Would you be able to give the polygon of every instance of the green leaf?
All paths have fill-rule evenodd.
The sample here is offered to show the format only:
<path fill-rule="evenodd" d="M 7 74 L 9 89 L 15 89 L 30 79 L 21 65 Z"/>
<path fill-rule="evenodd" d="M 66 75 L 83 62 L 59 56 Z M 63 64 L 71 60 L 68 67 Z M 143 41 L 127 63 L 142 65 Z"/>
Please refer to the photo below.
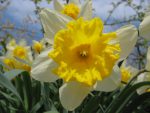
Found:
<path fill-rule="evenodd" d="M 81 112 L 84 113 L 94 113 L 96 110 L 97 108 L 98 110 L 100 97 L 98 96 L 94 96 L 85 106 L 83 111 Z"/>
<path fill-rule="evenodd" d="M 28 72 L 24 72 L 20 74 L 23 76 L 21 76 L 23 80 L 23 86 L 24 96 L 24 100 L 25 106 L 27 110 L 30 110 L 32 106 L 32 85 L 30 76 Z"/>
<path fill-rule="evenodd" d="M 11 80 L 23 72 L 25 71 L 23 70 L 15 69 L 4 73 L 4 76 L 8 78 L 10 80 Z"/>
<path fill-rule="evenodd" d="M 1 85 L 11 91 L 20 101 L 21 103 L 22 101 L 22 100 L 20 96 L 15 88 L 12 84 L 5 76 L 1 75 L 0 76 L 0 85 Z"/>
<path fill-rule="evenodd" d="M 13 97 L 12 97 L 8 94 L 4 92 L 0 91 L 0 94 L 4 96 L 7 100 L 16 102 L 18 100 L 16 99 Z"/>
<path fill-rule="evenodd" d="M 130 98 L 131 100 L 133 96 L 134 98 L 134 92 L 139 88 L 143 86 L 145 86 L 150 85 L 150 84 L 149 80 L 148 82 L 144 82 L 138 83 L 132 86 L 126 90 L 126 91 L 122 96 L 122 103 L 121 101 L 120 108 L 119 106 L 116 112 L 117 113 L 122 113 L 122 110 L 126 104 L 130 101 Z"/>
<path fill-rule="evenodd" d="M 58 111 L 45 111 L 47 112 L 43 112 L 46 113 L 58 113 Z"/>
<path fill-rule="evenodd" d="M 122 109 L 123 113 L 127 113 L 132 112 L 135 110 L 136 110 L 136 108 L 140 105 L 141 105 L 146 101 L 149 99 L 150 99 L 150 92 L 148 92 L 141 95 L 138 95 L 137 97 L 132 100 L 132 103 L 131 101 L 129 105 L 128 103 L 126 108 L 125 106 L 123 110 Z"/>
<path fill-rule="evenodd" d="M 114 100 L 105 112 L 106 113 L 121 113 L 121 112 L 123 108 L 131 98 L 137 89 L 143 86 L 150 85 L 150 82 L 148 81 L 144 82 L 138 83 L 132 86 L 128 87 L 128 89 L 125 88 L 125 90 L 123 90 L 119 96 L 114 99 Z"/>
<path fill-rule="evenodd" d="M 44 102 L 42 98 L 36 105 L 32 107 L 31 112 L 32 113 L 36 113 L 42 106 Z"/>

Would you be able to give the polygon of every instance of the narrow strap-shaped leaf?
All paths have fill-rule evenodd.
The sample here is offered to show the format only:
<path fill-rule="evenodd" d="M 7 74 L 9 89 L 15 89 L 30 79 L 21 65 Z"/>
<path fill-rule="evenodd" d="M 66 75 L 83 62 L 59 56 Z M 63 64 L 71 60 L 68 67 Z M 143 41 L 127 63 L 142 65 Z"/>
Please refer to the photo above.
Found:
<path fill-rule="evenodd" d="M 30 113 L 36 113 L 42 106 L 44 102 L 42 98 L 39 102 L 37 102 L 35 106 L 33 106 Z"/>
<path fill-rule="evenodd" d="M 15 95 L 20 101 L 21 103 L 22 101 L 22 100 L 20 96 L 13 85 L 12 84 L 5 76 L 1 75 L 0 76 L 0 84 L 4 87 L 8 89 L 14 94 L 15 94 Z"/>
<path fill-rule="evenodd" d="M 0 85 L 1 85 L 11 91 L 18 99 L 21 103 L 25 112 L 26 113 L 26 108 L 25 110 L 24 104 L 21 98 L 16 89 L 10 81 L 4 76 L 0 74 Z"/>
<path fill-rule="evenodd" d="M 129 105 L 128 103 L 128 105 L 126 108 L 125 107 L 123 111 L 122 109 L 122 113 L 126 113 L 133 112 L 138 106 L 143 104 L 144 102 L 145 101 L 149 99 L 150 99 L 150 92 L 148 92 L 141 95 L 139 95 L 133 100 L 132 101 Z"/>
<path fill-rule="evenodd" d="M 132 96 L 135 91 L 139 88 L 146 85 L 150 85 L 150 84 L 149 80 L 148 82 L 144 82 L 138 83 L 128 88 L 127 90 L 123 91 L 123 95 L 122 93 L 121 97 L 118 98 L 117 96 L 116 99 L 115 98 L 111 105 L 112 106 L 108 108 L 105 112 L 106 113 L 120 113 L 125 104 L 128 100 L 129 99 L 131 99 L 128 97 Z"/>
<path fill-rule="evenodd" d="M 93 113 L 98 109 L 99 105 L 100 97 L 98 96 L 94 96 L 85 106 L 83 111 L 81 112 L 84 113 Z"/>
<path fill-rule="evenodd" d="M 32 87 L 31 80 L 30 76 L 28 72 L 24 72 L 20 74 L 23 76 L 21 76 L 23 80 L 23 87 L 24 95 L 24 99 L 25 105 L 27 110 L 30 110 L 32 106 Z"/>
<path fill-rule="evenodd" d="M 15 102 L 18 100 L 16 98 L 12 97 L 8 94 L 4 92 L 0 91 L 0 94 L 4 96 L 7 100 Z"/>

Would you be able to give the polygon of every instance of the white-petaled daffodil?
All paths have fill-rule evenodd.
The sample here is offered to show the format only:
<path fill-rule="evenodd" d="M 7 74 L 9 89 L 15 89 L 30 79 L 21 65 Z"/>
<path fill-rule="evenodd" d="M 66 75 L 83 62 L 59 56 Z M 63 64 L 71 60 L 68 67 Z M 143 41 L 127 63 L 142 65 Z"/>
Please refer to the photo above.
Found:
<path fill-rule="evenodd" d="M 52 1 L 54 2 L 54 9 L 59 12 L 59 13 L 64 14 L 72 18 L 72 19 L 76 19 L 80 17 L 83 17 L 84 19 L 88 19 L 88 20 L 92 18 L 92 1 L 90 0 L 85 0 L 84 4 L 82 6 L 79 0 L 69 0 L 69 3 L 64 5 L 57 0 Z"/>
<path fill-rule="evenodd" d="M 126 58 L 132 50 L 136 42 L 137 38 L 137 32 L 136 28 L 132 25 L 125 26 L 121 28 L 115 32 L 107 33 L 102 33 L 103 29 L 103 23 L 100 18 L 96 18 L 89 20 L 83 19 L 85 18 L 80 18 L 75 20 L 71 20 L 66 16 L 48 9 L 43 9 L 40 14 L 40 15 L 45 32 L 46 36 L 51 39 L 51 43 L 53 46 L 43 52 L 37 57 L 33 63 L 31 71 L 31 76 L 37 80 L 45 82 L 53 82 L 59 78 L 63 79 L 64 83 L 62 87 L 61 87 L 59 91 L 60 95 L 60 100 L 63 106 L 68 110 L 73 110 L 80 105 L 83 100 L 88 94 L 91 90 L 106 91 L 111 91 L 116 89 L 121 80 L 121 78 L 118 66 L 115 64 L 119 61 Z"/>
<path fill-rule="evenodd" d="M 122 63 L 122 64 L 120 68 L 121 76 L 121 81 L 126 84 L 131 80 L 133 76 L 134 76 L 138 73 L 138 69 L 137 69 L 130 65 L 127 65 L 126 60 Z"/>
<path fill-rule="evenodd" d="M 47 45 L 46 41 L 44 39 L 43 37 L 43 39 L 39 41 L 33 40 L 32 43 L 32 48 L 34 55 L 34 57 L 36 57 L 43 51 L 48 47 L 46 46 L 50 46 L 51 45 Z"/>
<path fill-rule="evenodd" d="M 7 52 L 5 56 L 3 56 L 0 58 L 1 62 L 3 62 L 6 72 L 7 71 L 15 69 L 19 69 L 24 70 L 30 72 L 31 68 L 32 58 L 32 54 L 29 46 L 27 46 L 25 40 L 21 40 L 18 45 L 15 40 L 11 40 L 6 46 L 7 48 Z"/>

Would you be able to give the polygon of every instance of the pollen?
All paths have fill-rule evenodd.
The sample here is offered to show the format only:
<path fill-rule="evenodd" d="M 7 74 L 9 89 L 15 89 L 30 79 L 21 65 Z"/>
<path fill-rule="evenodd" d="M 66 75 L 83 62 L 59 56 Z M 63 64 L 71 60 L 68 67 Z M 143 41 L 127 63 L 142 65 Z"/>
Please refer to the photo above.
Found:
<path fill-rule="evenodd" d="M 73 19 L 77 19 L 77 18 L 79 14 L 80 10 L 78 6 L 72 3 L 65 5 L 62 11 L 62 13 L 67 15 L 73 18 Z"/>
<path fill-rule="evenodd" d="M 22 46 L 18 46 L 13 50 L 13 54 L 16 58 L 17 57 L 21 59 L 24 59 L 25 58 L 27 54 L 27 50 L 23 47 Z"/>
<path fill-rule="evenodd" d="M 79 82 L 89 86 L 95 85 L 96 81 L 100 81 L 107 77 L 111 74 L 113 67 L 115 63 L 119 58 L 120 54 L 120 47 L 119 43 L 115 43 L 114 45 L 110 44 L 110 41 L 114 40 L 116 37 L 116 33 L 114 32 L 106 34 L 102 34 L 103 24 L 100 18 L 95 18 L 91 20 L 85 20 L 82 18 L 80 18 L 75 21 L 73 21 L 69 22 L 66 29 L 63 29 L 57 32 L 54 38 L 54 41 L 53 50 L 47 55 L 52 59 L 58 64 L 56 68 L 54 68 L 56 74 L 60 77 L 66 82 L 73 81 Z"/>
<path fill-rule="evenodd" d="M 88 51 L 81 51 L 80 54 L 81 57 L 87 57 L 88 55 Z"/>

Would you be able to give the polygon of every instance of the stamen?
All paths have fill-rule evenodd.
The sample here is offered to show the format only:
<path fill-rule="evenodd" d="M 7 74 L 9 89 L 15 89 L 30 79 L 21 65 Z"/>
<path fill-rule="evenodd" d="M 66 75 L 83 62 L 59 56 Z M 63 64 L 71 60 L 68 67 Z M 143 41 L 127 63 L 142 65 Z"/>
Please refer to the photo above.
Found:
<path fill-rule="evenodd" d="M 81 57 L 87 57 L 88 55 L 88 51 L 81 51 L 80 54 Z"/>

